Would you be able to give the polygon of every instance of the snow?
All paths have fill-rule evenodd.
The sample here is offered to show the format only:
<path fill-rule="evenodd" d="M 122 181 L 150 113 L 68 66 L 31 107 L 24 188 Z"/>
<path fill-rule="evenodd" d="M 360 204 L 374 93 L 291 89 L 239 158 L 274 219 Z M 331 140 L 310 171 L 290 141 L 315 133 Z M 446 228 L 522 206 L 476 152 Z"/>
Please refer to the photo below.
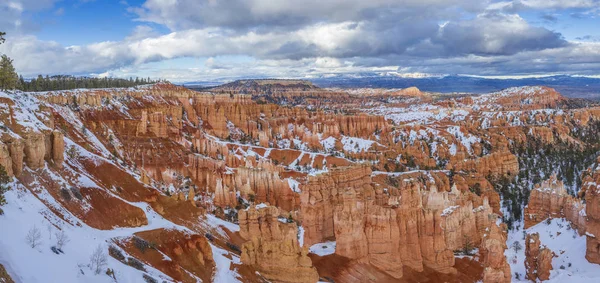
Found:
<path fill-rule="evenodd" d="M 299 139 L 295 138 L 291 141 L 293 141 L 295 149 L 298 149 L 304 151 L 308 151 L 309 149 L 308 144 Z"/>
<path fill-rule="evenodd" d="M 328 138 L 321 140 L 320 143 L 321 143 L 323 147 L 326 152 L 331 151 L 333 150 L 335 146 L 336 140 L 334 137 L 328 137 Z"/>
<path fill-rule="evenodd" d="M 309 250 L 310 253 L 316 254 L 320 256 L 324 256 L 332 254 L 336 253 L 335 252 L 336 246 L 336 242 L 334 241 L 327 241 L 329 242 L 324 242 L 315 244 L 310 247 Z"/>
<path fill-rule="evenodd" d="M 447 128 L 448 133 L 452 134 L 467 150 L 469 153 L 473 153 L 472 146 L 473 144 L 480 143 L 481 139 L 470 134 L 466 134 L 462 132 L 460 126 L 452 126 Z M 451 155 L 455 155 L 456 151 L 453 151 L 455 152 L 455 153 Z"/>
<path fill-rule="evenodd" d="M 268 207 L 268 205 L 264 203 L 259 203 L 261 204 L 257 204 L 255 207 L 255 209 L 259 209 Z"/>
<path fill-rule="evenodd" d="M 526 230 L 527 234 L 539 233 L 541 244 L 547 247 L 557 255 L 552 261 L 553 269 L 550 276 L 550 280 L 544 282 L 554 283 L 565 282 L 575 283 L 596 282 L 600 276 L 600 265 L 590 263 L 585 259 L 586 247 L 586 236 L 579 236 L 575 229 L 569 229 L 568 226 L 570 222 L 561 218 L 556 218 L 551 220 L 549 225 L 544 221 Z M 510 231 L 507 241 L 508 248 L 505 254 L 510 265 L 513 276 L 513 282 L 530 282 L 525 279 L 526 272 L 524 264 L 525 256 L 525 247 L 523 229 Z M 511 247 L 514 241 L 519 241 L 523 248 L 516 254 Z M 520 273 L 520 281 L 515 278 L 515 272 Z"/>
<path fill-rule="evenodd" d="M 39 109 L 40 103 L 35 96 L 27 93 L 17 92 L 9 94 L 8 93 L 0 92 L 0 97 L 10 99 L 15 103 L 13 107 L 11 107 L 13 116 L 15 120 L 15 122 L 24 127 L 29 129 L 38 131 L 43 130 L 52 130 L 46 126 L 40 118 L 44 118 L 49 119 L 49 117 L 40 117 L 35 114 L 41 115 L 42 112 Z M 0 108 L 9 115 L 9 106 L 4 103 L 0 103 Z"/>
<path fill-rule="evenodd" d="M 367 151 L 375 142 L 373 141 L 360 138 L 353 137 L 343 136 L 341 140 L 343 147 L 344 151 L 355 153 L 358 153 L 363 151 Z"/>
<path fill-rule="evenodd" d="M 465 109 L 454 109 L 423 103 L 416 103 L 418 104 L 413 104 L 407 107 L 390 107 L 383 105 L 373 108 L 362 109 L 362 111 L 375 115 L 383 116 L 387 119 L 393 120 L 396 124 L 429 124 L 447 119 L 456 122 L 463 121 L 471 113 Z"/>
<path fill-rule="evenodd" d="M 305 231 L 303 226 L 298 226 L 298 238 L 299 246 L 302 247 L 303 247 L 304 241 L 304 235 Z"/>
<path fill-rule="evenodd" d="M 234 232 L 238 232 L 240 230 L 239 225 L 223 220 L 211 214 L 206 214 L 206 224 L 213 228 L 217 228 L 222 227 L 226 228 L 230 231 Z"/>
<path fill-rule="evenodd" d="M 120 229 L 104 231 L 96 230 L 78 221 L 79 226 L 74 226 L 56 216 L 38 199 L 28 191 L 13 185 L 13 189 L 5 193 L 8 204 L 2 207 L 6 214 L 0 217 L 0 227 L 10 227 L 10 231 L 6 229 L 0 230 L 0 262 L 17 282 L 114 282 L 114 280 L 103 273 L 96 275 L 87 267 L 91 255 L 98 245 L 103 246 L 105 251 L 112 238 L 118 235 L 129 235 L 137 229 Z M 106 267 L 114 270 L 118 282 L 142 282 L 143 272 L 123 264 L 107 255 L 108 263 Z M 56 255 L 49 248 L 55 244 L 55 234 L 58 230 L 59 226 L 69 238 L 70 242 L 63 247 L 64 254 Z M 29 230 L 35 226 L 40 230 L 42 237 L 42 242 L 37 248 L 32 248 L 25 242 L 25 237 Z M 160 281 L 166 280 L 171 283 L 173 280 L 161 272 L 149 266 L 145 266 L 149 275 Z"/>
<path fill-rule="evenodd" d="M 291 190 L 296 193 L 301 193 L 301 191 L 299 187 L 300 186 L 300 182 L 292 178 L 288 178 L 285 180 L 287 180 Z"/>
<path fill-rule="evenodd" d="M 85 159 L 97 164 L 110 163 L 140 180 L 140 176 L 130 168 L 125 167 L 110 159 L 111 153 L 92 131 L 86 130 L 81 118 L 81 114 L 65 106 L 43 103 L 41 95 L 54 95 L 54 93 L 8 93 L 0 92 L 0 97 L 12 100 L 15 104 L 10 107 L 5 103 L 0 103 L 0 114 L 12 114 L 15 122 L 24 127 L 26 131 L 40 132 L 50 130 L 46 125 L 50 118 L 47 112 L 40 111 L 41 105 L 48 106 L 74 128 L 65 137 L 65 149 L 75 148 L 79 153 L 77 158 L 71 158 L 65 153 L 64 174 L 49 165 L 34 171 L 27 167 L 22 169 L 33 177 L 27 181 L 28 189 L 17 181 L 13 182 L 9 191 L 5 193 L 7 204 L 2 207 L 5 215 L 0 215 L 0 262 L 16 282 L 93 282 L 144 282 L 142 277 L 145 273 L 161 282 L 174 282 L 172 278 L 150 266 L 145 266 L 146 272 L 135 269 L 108 256 L 107 247 L 113 242 L 126 239 L 138 232 L 159 229 L 174 229 L 189 233 L 190 229 L 176 224 L 162 217 L 147 202 L 130 202 L 114 194 L 111 188 L 105 188 L 78 162 Z M 114 197 L 128 204 L 140 208 L 145 214 L 149 224 L 139 227 L 114 228 L 110 230 L 99 230 L 89 226 L 65 208 L 47 191 L 56 188 L 46 188 L 41 186 L 42 182 L 41 178 L 49 178 L 61 186 L 86 187 L 104 191 Z M 231 263 L 241 264 L 238 256 L 211 244 L 216 266 L 213 282 L 235 282 L 239 276 L 235 270 L 230 270 Z M 205 218 L 198 219 L 198 226 L 217 233 L 226 237 L 225 229 L 235 232 L 239 231 L 239 226 L 219 219 L 208 213 Z M 109 262 L 100 275 L 94 275 L 89 266 L 90 256 L 99 245 L 106 254 Z M 56 231 L 63 231 L 71 241 L 63 247 L 64 254 L 57 255 L 49 249 L 56 244 Z M 25 236 L 34 226 L 38 228 L 42 236 L 42 243 L 33 249 L 25 242 Z M 118 99 L 110 99 L 107 105 L 100 106 L 111 109 L 116 108 L 126 116 L 131 118 L 125 106 Z M 75 205 L 80 205 L 86 211 L 93 208 L 87 198 L 80 200 L 73 200 Z M 116 280 L 104 274 L 106 268 L 114 270 Z M 3 126 L 2 133 L 17 137 L 11 130 Z M 112 132 L 108 129 L 108 135 L 112 136 L 114 144 L 121 145 Z M 80 144 L 90 145 L 90 151 L 72 141 L 81 140 Z M 161 100 L 161 97 L 150 96 L 141 98 L 147 100 Z M 85 90 L 66 91 L 75 95 L 82 94 Z M 253 150 L 249 149 L 246 156 L 259 156 Z M 229 122 L 230 130 L 234 132 L 238 130 Z"/>
<path fill-rule="evenodd" d="M 456 209 L 460 208 L 460 206 L 451 206 L 446 208 L 442 211 L 441 216 L 448 216 L 452 214 Z"/>
<path fill-rule="evenodd" d="M 457 152 L 457 148 L 456 144 L 453 143 L 450 147 L 449 149 L 449 153 L 454 156 L 454 154 L 455 156 Z"/>
<path fill-rule="evenodd" d="M 212 250 L 213 256 L 216 266 L 216 271 L 212 281 L 215 283 L 221 283 L 240 282 L 238 279 L 238 275 L 234 270 L 230 270 L 230 263 L 241 264 L 240 259 L 236 256 L 231 254 L 225 250 L 210 244 Z M 226 257 L 228 254 L 231 258 L 230 260 Z"/>

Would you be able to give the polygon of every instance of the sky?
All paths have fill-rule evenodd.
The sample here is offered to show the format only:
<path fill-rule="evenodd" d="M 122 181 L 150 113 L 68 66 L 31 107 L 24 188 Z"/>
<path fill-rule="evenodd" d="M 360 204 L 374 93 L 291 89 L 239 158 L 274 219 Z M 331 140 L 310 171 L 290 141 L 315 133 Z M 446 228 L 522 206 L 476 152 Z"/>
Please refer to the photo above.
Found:
<path fill-rule="evenodd" d="M 0 31 L 6 32 L 6 42 L 0 46 L 0 52 L 11 57 L 18 72 L 26 77 L 59 74 L 93 76 L 162 78 L 175 82 L 226 80 L 244 77 L 310 78 L 337 75 L 354 75 L 366 72 L 388 73 L 402 76 L 452 74 L 497 77 L 517 77 L 561 74 L 600 76 L 600 0 L 520 0 L 516 1 L 478 0 L 120 0 L 0 0 Z"/>

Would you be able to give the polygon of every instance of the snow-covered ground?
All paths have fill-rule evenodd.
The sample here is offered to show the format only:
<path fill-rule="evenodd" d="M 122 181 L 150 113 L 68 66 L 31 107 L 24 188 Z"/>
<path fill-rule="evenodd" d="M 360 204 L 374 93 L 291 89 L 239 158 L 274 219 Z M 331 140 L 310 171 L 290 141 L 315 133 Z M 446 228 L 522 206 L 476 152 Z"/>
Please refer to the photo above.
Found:
<path fill-rule="evenodd" d="M 320 256 L 324 256 L 332 254 L 334 254 L 336 249 L 336 242 L 334 241 L 328 241 L 330 242 L 326 242 L 318 243 L 313 245 L 309 248 L 309 252 L 312 253 L 316 254 Z"/>
<path fill-rule="evenodd" d="M 550 280 L 543 282 L 556 283 L 562 282 L 577 283 L 598 282 L 600 277 L 600 265 L 590 263 L 585 259 L 586 247 L 586 236 L 579 236 L 576 230 L 569 228 L 569 221 L 561 218 L 551 220 L 550 225 L 544 221 L 526 230 L 527 234 L 539 233 L 541 244 L 546 246 L 558 256 L 552 260 L 553 269 L 551 272 Z M 524 263 L 525 257 L 525 251 L 524 234 L 522 229 L 510 231 L 507 242 L 508 248 L 505 254 L 510 265 L 513 276 L 513 282 L 531 282 L 525 279 L 526 272 Z M 522 249 L 515 253 L 512 246 L 515 241 L 520 243 Z M 514 275 L 519 273 L 519 279 Z"/>
<path fill-rule="evenodd" d="M 4 194 L 8 203 L 2 207 L 4 214 L 0 216 L 0 262 L 17 282 L 35 283 L 56 282 L 115 282 L 115 280 L 105 274 L 106 267 L 114 270 L 116 282 L 144 282 L 142 277 L 144 273 L 162 282 L 174 282 L 171 278 L 155 268 L 145 265 L 147 272 L 143 272 L 122 263 L 107 255 L 107 249 L 113 239 L 132 236 L 136 232 L 161 228 L 179 229 L 188 230 L 184 227 L 176 225 L 160 216 L 144 203 L 129 203 L 145 210 L 149 225 L 135 228 L 119 228 L 111 230 L 98 230 L 88 226 L 82 222 L 75 220 L 76 225 L 72 225 L 68 222 L 59 218 L 43 203 L 26 189 L 18 188 L 19 184 L 13 183 L 13 188 Z M 211 244 L 217 266 L 213 280 L 217 282 L 238 282 L 236 270 L 230 270 L 230 263 L 239 263 L 239 257 Z M 100 274 L 95 275 L 89 266 L 91 254 L 100 245 L 109 260 Z M 50 248 L 56 245 L 56 233 L 63 230 L 70 241 L 63 247 L 64 254 L 55 254 Z M 213 228 L 224 226 L 233 231 L 240 228 L 238 226 L 218 219 L 212 215 L 208 215 L 207 224 Z M 40 244 L 32 249 L 26 240 L 26 236 L 35 226 L 41 234 Z M 63 208 L 55 206 L 70 219 L 77 219 Z M 45 198 L 51 198 L 50 194 L 45 194 Z"/>
<path fill-rule="evenodd" d="M 343 147 L 344 151 L 355 153 L 366 151 L 373 145 L 374 141 L 353 137 L 343 136 L 341 140 Z"/>
<path fill-rule="evenodd" d="M 408 107 L 388 107 L 383 105 L 373 108 L 361 109 L 370 114 L 383 116 L 387 119 L 391 119 L 398 124 L 429 124 L 443 120 L 448 119 L 454 122 L 462 121 L 471 113 L 464 109 L 456 109 L 446 108 L 435 105 L 419 103 Z"/>
<path fill-rule="evenodd" d="M 11 189 L 5 193 L 7 204 L 1 207 L 5 214 L 0 216 L 0 262 L 15 281 L 28 283 L 47 282 L 144 282 L 143 275 L 145 274 L 161 282 L 173 282 L 172 278 L 158 270 L 146 265 L 146 272 L 135 269 L 108 256 L 108 246 L 115 240 L 131 236 L 135 233 L 148 230 L 163 228 L 191 232 L 188 228 L 177 225 L 159 215 L 146 202 L 128 202 L 108 190 L 103 189 L 77 160 L 73 160 L 65 153 L 65 169 L 78 178 L 72 181 L 83 187 L 105 190 L 108 194 L 145 211 L 148 225 L 132 228 L 117 228 L 110 230 L 98 230 L 87 225 L 66 209 L 48 193 L 44 187 L 38 186 L 35 196 L 15 179 L 10 185 Z M 129 168 L 121 166 L 108 158 L 111 154 L 96 136 L 90 131 L 86 130 L 78 116 L 69 107 L 55 106 L 54 110 L 73 126 L 78 136 L 84 138 L 91 147 L 89 150 L 73 142 L 69 137 L 65 137 L 65 148 L 75 148 L 80 159 L 111 163 L 135 177 L 139 180 L 140 176 Z M 13 110 L 16 122 L 34 131 L 48 129 L 43 122 L 47 117 L 39 113 L 40 102 L 34 94 L 24 93 L 5 94 L 0 92 L 0 97 L 11 98 L 16 104 Z M 212 247 L 217 265 L 214 280 L 218 282 L 235 282 L 237 277 L 236 272 L 230 270 L 230 262 L 239 262 L 238 258 L 217 247 Z M 99 246 L 107 257 L 107 264 L 99 275 L 95 275 L 89 266 L 91 256 Z M 219 231 L 220 227 L 225 227 L 233 231 L 240 230 L 237 226 L 208 216 L 207 220 L 200 224 Z M 58 174 L 46 166 L 31 175 L 43 175 L 52 179 L 59 184 L 68 184 L 66 177 Z M 62 249 L 65 254 L 56 254 L 50 249 L 57 244 L 56 234 L 61 230 L 70 240 Z M 35 229 L 40 233 L 40 244 L 32 248 L 26 240 L 27 234 Z M 81 204 L 84 209 L 93 209 L 89 203 L 84 199 Z M 108 267 L 114 271 L 114 279 L 105 274 Z M 6 111 L 6 104 L 0 104 L 0 111 Z M 33 180 L 29 185 L 40 184 L 37 180 Z M 17 135 L 5 128 L 9 135 Z M 32 170 L 27 167 L 23 170 Z"/>
<path fill-rule="evenodd" d="M 13 188 L 5 194 L 8 204 L 2 207 L 5 213 L 0 219 L 0 264 L 4 265 L 11 276 L 18 282 L 44 283 L 49 282 L 116 282 L 113 278 L 106 275 L 104 271 L 97 275 L 88 267 L 92 253 L 100 245 L 106 253 L 111 238 L 118 236 L 130 236 L 136 229 L 119 229 L 107 231 L 96 230 L 80 222 L 81 226 L 73 226 L 56 216 L 38 199 L 27 190 Z M 117 282 L 143 282 L 143 272 L 126 265 L 107 255 L 108 263 L 106 268 L 113 268 Z M 51 251 L 51 247 L 56 245 L 56 234 L 60 230 L 56 227 L 61 228 L 70 240 L 63 248 L 64 254 L 58 255 Z M 33 227 L 37 228 L 41 234 L 40 244 L 33 249 L 26 241 L 26 236 Z M 149 266 L 145 266 L 147 274 L 161 281 L 173 282 L 170 277 Z"/>

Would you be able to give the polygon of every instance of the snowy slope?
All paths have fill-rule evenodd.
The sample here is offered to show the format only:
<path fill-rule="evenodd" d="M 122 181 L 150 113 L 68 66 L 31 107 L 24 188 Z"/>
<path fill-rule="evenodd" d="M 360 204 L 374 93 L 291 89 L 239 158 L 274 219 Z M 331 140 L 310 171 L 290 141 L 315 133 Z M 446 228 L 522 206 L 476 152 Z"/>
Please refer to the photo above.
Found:
<path fill-rule="evenodd" d="M 112 278 L 102 273 L 96 276 L 88 266 L 93 251 L 100 245 L 106 250 L 111 237 L 130 235 L 138 229 L 123 229 L 104 231 L 94 229 L 79 221 L 80 226 L 73 226 L 56 216 L 39 200 L 27 190 L 20 188 L 15 184 L 13 188 L 5 194 L 8 204 L 2 207 L 6 214 L 0 217 L 0 224 L 3 228 L 0 232 L 0 263 L 4 265 L 11 276 L 18 282 L 115 282 Z M 143 282 L 142 276 L 143 272 L 123 264 L 108 255 L 108 263 L 107 267 L 115 270 L 115 276 L 118 282 Z M 49 249 L 57 243 L 55 233 L 59 231 L 57 227 L 65 231 L 70 241 L 63 248 L 64 254 L 57 255 Z M 25 240 L 26 235 L 35 225 L 41 233 L 41 244 L 35 248 L 31 248 Z M 156 269 L 146 266 L 149 275 L 157 279 L 172 281 L 172 279 Z"/>
<path fill-rule="evenodd" d="M 26 167 L 23 169 L 32 175 L 34 180 L 28 182 L 27 188 L 15 178 L 5 194 L 7 204 L 2 206 L 4 214 L 0 216 L 0 262 L 16 282 L 33 283 L 59 282 L 63 283 L 78 282 L 145 282 L 143 275 L 149 276 L 161 282 L 175 282 L 168 275 L 148 265 L 144 266 L 146 272 L 136 269 L 108 256 L 108 247 L 113 241 L 133 236 L 134 233 L 163 228 L 191 232 L 188 228 L 175 224 L 159 215 L 147 202 L 129 202 L 101 186 L 77 160 L 73 160 L 65 154 L 64 172 L 69 172 L 73 176 L 61 176 L 49 166 L 34 170 Z M 111 196 L 140 209 L 145 213 L 148 224 L 140 227 L 130 228 L 117 228 L 109 230 L 101 230 L 90 227 L 64 207 L 35 179 L 42 175 L 46 178 L 50 178 L 58 184 L 70 185 L 67 179 L 78 186 L 103 190 Z M 112 155 L 91 131 L 81 131 L 83 124 L 76 114 L 67 107 L 55 106 L 54 110 L 75 128 L 74 135 L 87 140 L 88 149 L 77 144 L 69 137 L 65 136 L 65 148 L 77 148 L 79 159 L 102 163 L 110 163 L 140 180 L 139 174 L 115 161 L 107 159 Z M 37 99 L 36 94 L 26 93 L 7 94 L 0 92 L 0 97 L 14 100 L 16 105 L 13 107 L 15 122 L 34 131 L 48 130 L 43 121 L 46 117 L 39 111 L 41 102 Z M 239 258 L 227 251 L 211 244 L 216 264 L 213 281 L 218 282 L 238 282 L 236 270 L 230 270 L 231 263 L 239 263 Z M 90 257 L 99 245 L 107 259 L 107 264 L 101 273 L 96 276 L 90 267 Z M 220 230 L 223 226 L 232 231 L 240 230 L 237 225 L 217 220 L 211 214 L 206 221 L 199 219 L 199 225 L 207 230 Z M 51 249 L 56 243 L 56 234 L 62 230 L 70 240 L 62 249 L 65 254 L 55 254 Z M 35 226 L 41 234 L 41 243 L 33 249 L 26 241 L 26 236 Z M 86 198 L 81 200 L 83 209 L 94 209 Z M 114 279 L 104 273 L 108 267 L 114 271 Z M 5 104 L 0 104 L 0 111 L 9 111 Z M 2 131 L 11 131 L 5 127 Z M 130 256 L 123 250 L 124 256 Z M 9 132 L 12 136 L 17 134 Z"/>
<path fill-rule="evenodd" d="M 559 219 L 552 219 L 549 225 L 544 221 L 526 230 L 528 234 L 535 233 L 539 233 L 541 244 L 546 246 L 558 256 L 552 260 L 553 269 L 551 272 L 550 280 L 543 282 L 556 283 L 562 282 L 577 283 L 596 282 L 600 276 L 600 265 L 590 263 L 585 259 L 586 247 L 586 236 L 579 236 L 575 230 L 569 228 L 569 221 L 561 218 Z M 510 231 L 507 243 L 509 247 L 505 253 L 513 274 L 513 282 L 530 282 L 525 279 L 526 270 L 524 265 L 525 255 L 525 247 L 523 229 Z M 516 241 L 520 242 L 523 249 L 516 253 L 510 246 Z M 515 273 L 520 273 L 520 280 L 516 280 Z"/>

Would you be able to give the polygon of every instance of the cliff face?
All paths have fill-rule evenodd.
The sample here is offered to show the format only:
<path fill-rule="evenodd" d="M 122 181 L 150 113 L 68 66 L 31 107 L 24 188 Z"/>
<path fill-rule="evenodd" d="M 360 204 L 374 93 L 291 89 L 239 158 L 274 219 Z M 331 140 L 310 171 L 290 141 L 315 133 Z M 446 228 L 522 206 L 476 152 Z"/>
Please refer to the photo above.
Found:
<path fill-rule="evenodd" d="M 468 171 L 479 172 L 485 176 L 500 177 L 508 175 L 509 176 L 515 176 L 519 171 L 519 166 L 517 157 L 508 151 L 502 151 L 500 152 L 495 152 L 474 160 L 470 160 L 466 162 L 464 160 L 451 161 L 448 167 L 457 171 L 463 170 Z"/>
<path fill-rule="evenodd" d="M 588 178 L 588 182 L 584 183 L 586 205 L 585 206 L 585 214 L 587 215 L 586 230 L 586 259 L 591 262 L 600 264 L 600 239 L 596 237 L 600 234 L 600 193 L 597 188 L 596 181 L 598 178 L 596 171 L 592 176 Z"/>
<path fill-rule="evenodd" d="M 357 198 L 357 194 L 352 187 L 347 189 L 342 189 L 341 196 L 341 203 L 335 207 L 333 218 L 334 228 L 334 235 L 337 243 L 336 250 L 336 254 L 353 259 L 364 258 L 368 253 L 368 246 L 366 234 L 363 229 L 365 225 L 365 205 L 363 201 Z"/>
<path fill-rule="evenodd" d="M 524 210 L 525 228 L 528 228 L 548 218 L 565 217 L 578 227 L 579 232 L 583 234 L 586 228 L 585 221 L 585 213 L 583 213 L 584 205 L 580 200 L 569 195 L 565 189 L 563 183 L 557 180 L 554 174 L 551 178 L 535 186 L 531 192 L 528 205 Z"/>
<path fill-rule="evenodd" d="M 526 277 L 530 280 L 535 281 L 539 280 L 541 281 L 548 280 L 550 276 L 550 272 L 552 269 L 552 258 L 554 257 L 554 253 L 546 247 L 542 246 L 539 238 L 539 234 L 535 233 L 533 234 L 527 234 L 525 241 L 525 257 L 526 255 L 525 265 L 527 272 Z"/>
<path fill-rule="evenodd" d="M 297 227 L 295 223 L 283 223 L 278 220 L 279 212 L 276 207 L 266 207 L 257 209 L 251 207 L 247 210 L 241 210 L 239 213 L 240 235 L 247 240 L 241 247 L 242 251 L 241 259 L 242 263 L 252 266 L 266 278 L 273 281 L 280 282 L 316 282 L 319 278 L 318 274 L 311 261 L 307 255 L 308 251 L 306 247 L 301 248 L 298 242 L 297 231 Z"/>
<path fill-rule="evenodd" d="M 507 247 L 506 242 L 507 228 L 505 224 L 501 224 L 500 226 L 492 225 L 483 238 L 482 248 L 481 252 L 483 260 L 484 267 L 483 282 L 488 283 L 506 283 L 511 282 L 511 272 L 509 264 L 508 264 L 504 253 Z"/>
<path fill-rule="evenodd" d="M 31 131 L 21 133 L 19 137 L 15 134 L 10 136 L 6 135 L 2 136 L 2 140 L 0 143 L 0 164 L 6 169 L 8 176 L 20 176 L 23 170 L 23 164 L 32 169 L 39 169 L 44 167 L 46 161 L 51 161 L 57 167 L 61 168 L 64 160 L 63 154 L 65 150 L 64 145 L 64 134 L 58 130 L 42 132 Z"/>
<path fill-rule="evenodd" d="M 399 188 L 388 189 L 386 193 L 378 189 L 379 184 L 373 184 L 367 167 L 342 168 L 309 180 L 302 188 L 302 224 L 305 230 L 304 241 L 309 244 L 335 238 L 336 242 L 336 254 L 347 258 L 369 263 L 394 278 L 402 278 L 401 266 L 407 266 L 417 271 L 423 271 L 425 266 L 435 272 L 456 274 L 453 250 L 461 250 L 465 245 L 476 246 L 481 244 L 484 233 L 497 218 L 489 204 L 488 199 L 477 200 L 477 196 L 460 192 L 455 185 L 448 191 L 438 192 L 437 185 L 443 186 L 444 179 L 429 184 L 429 188 L 425 190 L 422 184 L 413 179 L 406 179 L 399 183 Z M 482 204 L 473 209 L 473 201 L 469 197 Z M 333 228 L 333 235 L 330 234 L 329 226 Z M 315 214 L 320 218 L 308 218 Z M 318 206 L 319 202 L 330 205 Z M 316 207 L 322 207 L 317 212 Z"/>
<path fill-rule="evenodd" d="M 379 206 L 370 206 L 366 214 L 364 232 L 368 246 L 368 251 L 367 251 L 369 263 L 395 278 L 401 278 L 403 274 L 403 266 L 401 250 L 401 246 L 407 245 L 409 242 L 401 242 L 401 232 L 399 220 L 396 211 L 392 209 Z M 406 232 L 403 237 L 406 238 Z"/>
<path fill-rule="evenodd" d="M 357 194 L 364 197 L 364 193 L 368 193 L 371 186 L 371 169 L 367 166 L 358 166 L 350 168 L 341 168 L 332 169 L 329 173 L 320 175 L 315 177 L 309 177 L 306 184 L 301 187 L 301 194 L 300 199 L 302 218 L 302 224 L 305 230 L 305 244 L 308 245 L 324 241 L 329 238 L 335 237 L 334 228 L 334 214 L 337 209 L 336 205 L 344 203 L 342 197 L 344 191 L 350 189 L 358 190 Z M 365 209 L 362 205 L 360 209 Z M 347 210 L 352 210 L 348 206 Z M 340 218 L 345 217 L 340 214 Z M 339 208 L 345 208 L 343 205 Z M 361 200 L 358 196 L 357 200 Z"/>

